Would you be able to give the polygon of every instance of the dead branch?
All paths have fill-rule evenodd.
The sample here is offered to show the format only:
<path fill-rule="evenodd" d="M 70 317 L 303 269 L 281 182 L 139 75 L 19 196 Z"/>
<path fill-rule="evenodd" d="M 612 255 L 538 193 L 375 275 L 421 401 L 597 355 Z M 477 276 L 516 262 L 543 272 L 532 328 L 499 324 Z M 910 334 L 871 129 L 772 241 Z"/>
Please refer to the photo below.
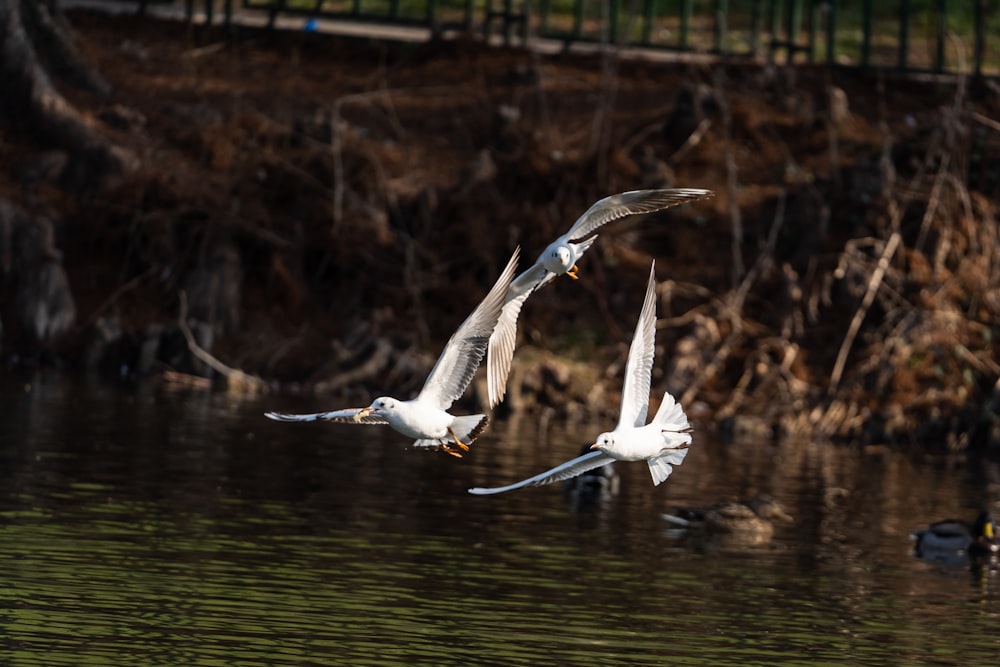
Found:
<path fill-rule="evenodd" d="M 914 246 L 914 252 L 922 252 L 932 222 L 939 206 L 941 197 L 941 191 L 946 178 L 947 170 L 950 160 L 950 155 L 946 151 L 942 156 L 942 164 L 935 177 L 930 196 L 925 210 L 917 240 Z"/>
<path fill-rule="evenodd" d="M 234 393 L 254 394 L 267 392 L 267 385 L 262 379 L 226 365 L 201 347 L 194 337 L 187 322 L 187 298 L 185 290 L 180 290 L 179 295 L 179 306 L 178 325 L 187 342 L 188 347 L 192 354 L 222 376 L 225 380 L 227 390 Z"/>
<path fill-rule="evenodd" d="M 898 231 L 894 231 L 884 247 L 877 266 L 870 279 L 862 301 L 853 317 L 838 354 L 831 377 L 828 389 L 828 395 L 832 396 L 837 391 L 843 372 L 847 357 L 859 330 L 862 322 L 875 297 L 889 264 L 901 241 L 901 236 Z"/>
<path fill-rule="evenodd" d="M 995 131 L 1000 132 L 1000 123 L 978 112 L 971 112 L 971 118 L 975 121 Z"/>
<path fill-rule="evenodd" d="M 733 148 L 732 117 L 729 98 L 726 94 L 726 84 L 724 72 L 720 67 L 715 84 L 716 94 L 721 106 L 723 126 L 723 142 L 725 149 L 725 158 L 727 193 L 727 198 L 731 222 L 732 236 L 731 242 L 733 269 L 733 281 L 734 285 L 741 281 L 745 272 L 742 256 L 743 228 L 738 193 L 738 169 Z"/>
<path fill-rule="evenodd" d="M 139 286 L 140 284 L 160 270 L 160 267 L 153 266 L 120 286 L 95 309 L 87 319 L 85 326 L 91 326 L 101 315 L 106 310 L 116 303 L 123 295 Z"/>
<path fill-rule="evenodd" d="M 762 250 L 750 271 L 746 273 L 740 285 L 720 303 L 720 313 L 725 313 L 731 323 L 731 332 L 720 346 L 711 362 L 704 368 L 701 374 L 690 384 L 680 400 L 681 404 L 690 404 L 702 386 L 713 378 L 726 361 L 739 340 L 743 336 L 745 325 L 742 315 L 743 305 L 752 285 L 772 262 L 778 235 L 784 221 L 785 199 L 786 192 L 782 190 L 769 233 L 766 246 Z"/>
<path fill-rule="evenodd" d="M 698 125 L 685 141 L 670 157 L 668 161 L 671 164 L 675 164 L 681 160 L 692 150 L 698 146 L 711 127 L 712 123 L 711 118 L 705 118 L 700 121 Z"/>
<path fill-rule="evenodd" d="M 341 373 L 331 379 L 318 382 L 314 385 L 314 394 L 331 394 L 353 384 L 359 384 L 369 381 L 383 371 L 390 362 L 393 348 L 391 344 L 384 339 L 380 338 L 375 340 L 375 349 L 371 356 L 362 364 L 350 370 Z"/>

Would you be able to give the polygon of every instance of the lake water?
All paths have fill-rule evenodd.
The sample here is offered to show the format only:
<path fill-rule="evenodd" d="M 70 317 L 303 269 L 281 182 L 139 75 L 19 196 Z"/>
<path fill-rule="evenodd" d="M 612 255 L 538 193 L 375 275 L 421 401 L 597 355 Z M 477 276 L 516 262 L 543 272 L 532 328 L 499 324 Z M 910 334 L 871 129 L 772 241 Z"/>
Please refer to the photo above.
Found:
<path fill-rule="evenodd" d="M 506 484 L 575 456 L 580 445 L 611 424 L 577 427 L 506 422 L 493 426 L 464 458 L 407 450 L 408 440 L 384 427 L 273 423 L 261 416 L 268 409 L 309 411 L 340 406 L 286 396 L 237 401 L 218 394 L 173 394 L 148 386 L 128 390 L 63 378 L 3 376 L 0 382 L 0 665 L 690 665 L 997 664 L 1000 586 L 997 574 L 920 561 L 910 554 L 909 531 L 946 515 L 971 519 L 988 494 L 984 477 L 940 461 L 917 462 L 906 454 L 808 443 L 715 442 L 710 423 L 697 423 L 694 448 L 667 483 L 653 488 L 644 464 L 619 464 L 619 495 L 577 512 L 557 484 L 491 497 L 469 497 L 466 487 Z M 671 507 L 749 497 L 761 491 L 779 498 L 796 518 L 764 546 L 681 542 L 658 515 Z"/>

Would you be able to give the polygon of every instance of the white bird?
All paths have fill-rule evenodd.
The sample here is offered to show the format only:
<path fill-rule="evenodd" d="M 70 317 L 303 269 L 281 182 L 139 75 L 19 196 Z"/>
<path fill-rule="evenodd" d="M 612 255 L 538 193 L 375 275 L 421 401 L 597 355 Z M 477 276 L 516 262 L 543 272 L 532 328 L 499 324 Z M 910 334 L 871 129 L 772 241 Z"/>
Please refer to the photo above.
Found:
<path fill-rule="evenodd" d="M 597 238 L 596 230 L 607 223 L 629 215 L 654 212 L 687 202 L 714 196 L 712 190 L 684 188 L 628 191 L 601 199 L 580 216 L 566 233 L 550 244 L 538 257 L 533 266 L 523 272 L 512 282 L 500 320 L 490 339 L 487 362 L 489 402 L 491 409 L 503 399 L 516 341 L 517 320 L 524 301 L 536 290 L 563 273 L 575 280 L 579 278 L 576 264 Z"/>
<path fill-rule="evenodd" d="M 646 424 L 654 350 L 655 328 L 655 262 L 650 275 L 644 302 L 628 356 L 622 393 L 619 422 L 613 431 L 600 434 L 590 447 L 591 451 L 550 470 L 517 483 L 502 487 L 469 489 L 470 493 L 477 495 L 495 494 L 529 486 L 543 485 L 571 478 L 613 461 L 646 461 L 655 486 L 669 478 L 674 466 L 682 464 L 692 441 L 692 428 L 683 410 L 671 394 L 666 393 L 652 422 Z"/>
<path fill-rule="evenodd" d="M 453 416 L 447 412 L 455 400 L 465 392 L 486 352 L 488 340 L 496 325 L 515 271 L 520 248 L 514 252 L 501 275 L 485 298 L 450 338 L 419 394 L 413 399 L 404 401 L 387 396 L 376 398 L 369 407 L 310 414 L 264 413 L 269 419 L 298 422 L 322 420 L 345 423 L 384 424 L 405 435 L 416 439 L 412 446 L 419 448 L 441 449 L 452 455 L 462 457 L 452 444 L 465 452 L 489 422 L 486 415 Z"/>

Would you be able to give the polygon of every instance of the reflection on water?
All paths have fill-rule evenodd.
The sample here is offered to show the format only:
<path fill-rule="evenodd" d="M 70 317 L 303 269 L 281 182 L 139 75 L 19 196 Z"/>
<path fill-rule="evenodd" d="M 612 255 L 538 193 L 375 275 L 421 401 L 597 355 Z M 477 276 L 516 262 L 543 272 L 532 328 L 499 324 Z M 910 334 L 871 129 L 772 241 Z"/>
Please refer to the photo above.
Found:
<path fill-rule="evenodd" d="M 717 444 L 700 431 L 689 457 L 665 485 L 653 488 L 644 465 L 617 464 L 621 490 L 578 513 L 557 484 L 483 499 L 465 495 L 467 486 L 507 484 L 567 459 L 604 426 L 541 433 L 519 424 L 499 424 L 463 459 L 405 449 L 409 441 L 388 429 L 312 424 L 276 424 L 261 417 L 265 409 L 325 407 L 281 398 L 236 403 L 223 396 L 162 394 L 148 387 L 132 392 L 47 378 L 22 381 L 0 378 L 0 577 L 0 663 L 12 665 L 556 664 L 560 665 L 635 664 L 927 663 L 993 664 L 996 652 L 998 577 L 919 561 L 909 555 L 908 532 L 942 516 L 973 516 L 985 498 L 981 482 L 961 469 L 915 463 L 901 454 L 866 455 L 854 450 L 810 443 Z M 673 507 L 749 497 L 762 491 L 781 499 L 797 520 L 763 545 L 693 545 L 676 541 L 659 515 Z"/>

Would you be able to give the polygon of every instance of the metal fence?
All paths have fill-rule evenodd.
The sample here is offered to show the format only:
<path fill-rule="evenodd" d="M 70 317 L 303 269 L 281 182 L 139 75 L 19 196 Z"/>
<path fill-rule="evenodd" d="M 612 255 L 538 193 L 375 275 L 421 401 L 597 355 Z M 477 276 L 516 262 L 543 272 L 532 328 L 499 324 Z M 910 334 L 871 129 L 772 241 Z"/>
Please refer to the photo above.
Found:
<path fill-rule="evenodd" d="M 302 17 L 304 21 L 325 19 L 423 27 L 435 33 L 457 30 L 509 41 L 554 40 L 568 46 L 581 43 L 600 43 L 623 47 L 717 55 L 721 57 L 790 62 L 822 62 L 844 66 L 893 68 L 906 71 L 1000 75 L 1000 24 L 995 16 L 997 0 L 743 0 L 249 0 L 184 0 L 190 18 L 197 4 L 212 20 L 229 21 L 236 1 L 244 9 L 267 13 L 272 24 L 276 16 Z"/>

